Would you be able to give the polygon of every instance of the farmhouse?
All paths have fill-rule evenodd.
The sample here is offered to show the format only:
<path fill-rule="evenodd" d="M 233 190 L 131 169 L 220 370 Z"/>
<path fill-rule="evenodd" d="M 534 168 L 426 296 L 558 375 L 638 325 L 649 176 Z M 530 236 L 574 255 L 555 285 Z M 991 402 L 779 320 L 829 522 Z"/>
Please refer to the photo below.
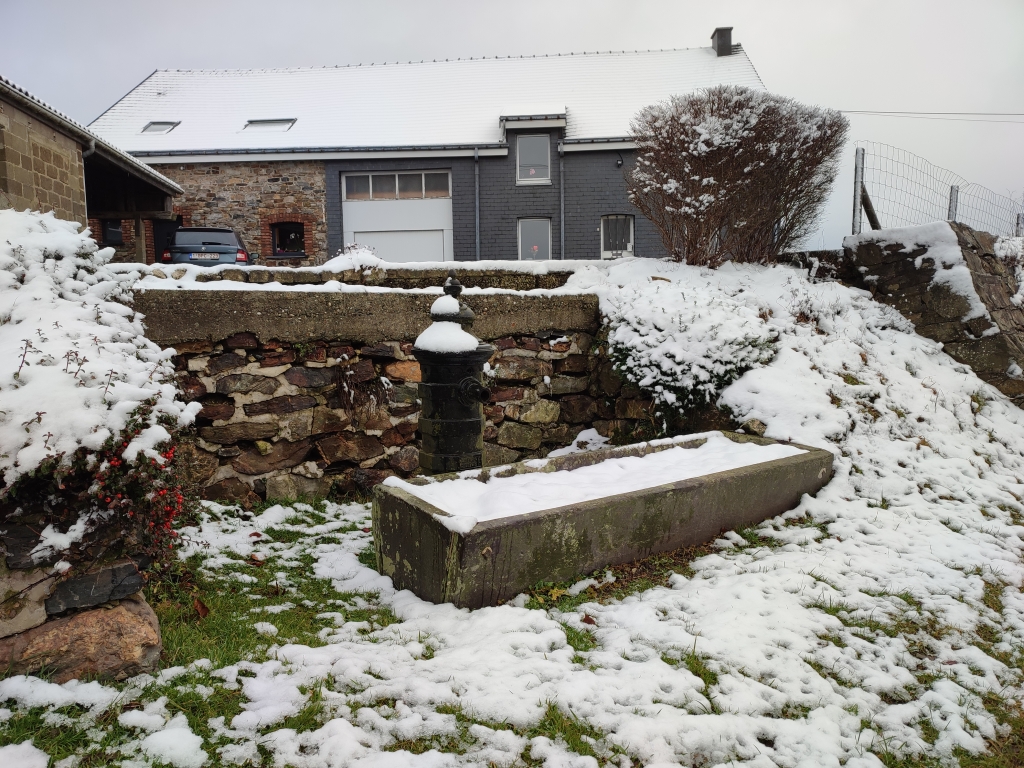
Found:
<path fill-rule="evenodd" d="M 629 139 L 631 118 L 644 106 L 703 87 L 728 84 L 764 87 L 742 47 L 731 43 L 731 28 L 718 28 L 708 48 L 416 62 L 322 68 L 212 71 L 156 71 L 95 121 L 91 128 L 179 183 L 186 192 L 175 204 L 176 221 L 156 222 L 156 251 L 174 225 L 232 227 L 266 263 L 321 263 L 350 242 L 373 247 L 381 258 L 394 262 L 609 258 L 625 253 L 643 256 L 665 255 L 657 230 L 628 203 L 624 178 L 636 151 Z"/>
<path fill-rule="evenodd" d="M 152 220 L 174 218 L 170 198 L 183 192 L 179 186 L 141 161 L 126 153 L 10 81 L 0 77 L 0 208 L 28 209 L 52 213 L 58 218 L 85 223 L 88 217 L 95 238 L 118 249 L 120 257 L 141 261 L 152 249 Z M 148 248 L 146 237 L 136 238 L 135 231 L 149 234 Z"/>

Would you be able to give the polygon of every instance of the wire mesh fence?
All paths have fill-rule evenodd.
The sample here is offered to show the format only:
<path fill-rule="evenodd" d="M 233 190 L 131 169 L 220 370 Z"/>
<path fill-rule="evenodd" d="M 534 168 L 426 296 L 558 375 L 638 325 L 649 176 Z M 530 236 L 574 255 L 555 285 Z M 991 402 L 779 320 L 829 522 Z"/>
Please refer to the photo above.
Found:
<path fill-rule="evenodd" d="M 938 220 L 955 220 L 976 229 L 1003 236 L 1021 236 L 1024 223 L 1024 207 L 1021 202 L 970 182 L 949 170 L 934 165 L 925 159 L 904 150 L 881 143 L 861 141 L 856 143 L 859 164 L 859 150 L 863 150 L 862 183 L 879 222 L 884 228 L 917 225 Z M 859 231 L 859 208 L 854 217 L 854 229 Z"/>

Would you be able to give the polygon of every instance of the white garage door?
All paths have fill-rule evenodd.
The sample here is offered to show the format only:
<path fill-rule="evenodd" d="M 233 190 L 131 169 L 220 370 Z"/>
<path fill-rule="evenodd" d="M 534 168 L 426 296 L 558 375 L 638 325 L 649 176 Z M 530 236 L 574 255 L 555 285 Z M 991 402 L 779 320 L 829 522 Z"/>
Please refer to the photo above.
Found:
<path fill-rule="evenodd" d="M 378 257 L 386 261 L 402 263 L 407 262 L 444 261 L 444 230 L 400 230 L 369 232 L 356 232 L 354 239 L 356 243 L 374 248 Z"/>

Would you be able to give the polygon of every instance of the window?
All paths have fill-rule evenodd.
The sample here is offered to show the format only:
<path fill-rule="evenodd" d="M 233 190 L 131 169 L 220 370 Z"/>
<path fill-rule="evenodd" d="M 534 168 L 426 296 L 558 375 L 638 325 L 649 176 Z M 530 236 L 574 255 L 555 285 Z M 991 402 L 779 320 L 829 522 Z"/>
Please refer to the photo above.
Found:
<path fill-rule="evenodd" d="M 121 220 L 103 220 L 101 223 L 101 232 L 102 242 L 107 245 L 123 245 L 124 241 L 123 239 L 122 224 Z"/>
<path fill-rule="evenodd" d="M 297 222 L 282 222 L 271 225 L 272 246 L 273 256 L 304 256 L 304 224 Z"/>
<path fill-rule="evenodd" d="M 226 246 L 236 246 L 240 244 L 234 233 L 226 230 L 202 229 L 178 229 L 174 234 L 173 244 L 177 246 L 215 245 Z"/>
<path fill-rule="evenodd" d="M 343 180 L 344 196 L 345 201 L 413 199 L 438 199 L 451 197 L 450 186 L 450 175 L 448 171 L 439 172 L 406 172 L 379 174 L 361 174 L 345 175 Z"/>
<path fill-rule="evenodd" d="M 297 119 L 267 119 L 263 120 L 248 120 L 243 130 L 251 131 L 272 132 L 281 132 L 288 131 L 295 123 Z"/>
<path fill-rule="evenodd" d="M 521 184 L 542 183 L 550 183 L 550 154 L 549 137 L 545 135 L 524 135 L 517 138 L 517 182 Z"/>
<path fill-rule="evenodd" d="M 179 122 L 148 122 L 143 128 L 141 133 L 148 134 L 164 134 L 168 133 L 181 123 Z"/>
<path fill-rule="evenodd" d="M 633 226 L 634 220 L 632 215 L 608 215 L 601 218 L 601 252 L 602 258 L 618 258 L 624 253 L 631 253 L 633 249 Z"/>
<path fill-rule="evenodd" d="M 521 260 L 546 260 L 550 259 L 551 242 L 550 237 L 550 219 L 519 219 L 519 255 Z"/>

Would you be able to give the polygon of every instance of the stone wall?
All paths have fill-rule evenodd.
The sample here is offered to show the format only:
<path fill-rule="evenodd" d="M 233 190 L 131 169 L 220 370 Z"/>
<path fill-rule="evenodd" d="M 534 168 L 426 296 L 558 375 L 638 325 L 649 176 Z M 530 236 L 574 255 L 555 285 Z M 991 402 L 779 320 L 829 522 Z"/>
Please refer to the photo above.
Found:
<path fill-rule="evenodd" d="M 83 162 L 79 143 L 6 101 L 0 100 L 0 205 L 21 210 L 26 208 L 45 212 L 52 211 L 59 218 L 84 223 L 86 214 Z"/>
<path fill-rule="evenodd" d="M 885 230 L 870 235 L 875 242 L 861 240 L 854 248 L 845 248 L 846 263 L 853 267 L 843 272 L 843 279 L 870 290 L 876 299 L 896 308 L 913 323 L 918 333 L 943 344 L 944 351 L 956 360 L 970 366 L 978 376 L 1020 404 L 1024 402 L 1024 378 L 1010 373 L 1013 366 L 1024 366 L 1024 311 L 1010 299 L 1020 290 L 1013 266 L 996 256 L 994 236 L 957 223 L 950 223 L 971 276 L 975 291 L 992 318 L 978 317 L 965 321 L 961 319 L 970 314 L 970 305 L 967 298 L 951 291 L 946 285 L 934 282 L 937 266 L 926 245 L 891 241 L 900 239 L 896 234 L 888 239 Z"/>
<path fill-rule="evenodd" d="M 236 231 L 250 251 L 259 253 L 263 264 L 274 262 L 271 244 L 271 225 L 282 222 L 298 222 L 304 225 L 306 259 L 288 260 L 289 264 L 321 264 L 328 258 L 325 207 L 325 177 L 323 161 L 261 161 L 223 163 L 155 164 L 154 168 L 180 185 L 185 194 L 175 199 L 174 211 L 182 216 L 184 226 L 228 227 Z"/>

